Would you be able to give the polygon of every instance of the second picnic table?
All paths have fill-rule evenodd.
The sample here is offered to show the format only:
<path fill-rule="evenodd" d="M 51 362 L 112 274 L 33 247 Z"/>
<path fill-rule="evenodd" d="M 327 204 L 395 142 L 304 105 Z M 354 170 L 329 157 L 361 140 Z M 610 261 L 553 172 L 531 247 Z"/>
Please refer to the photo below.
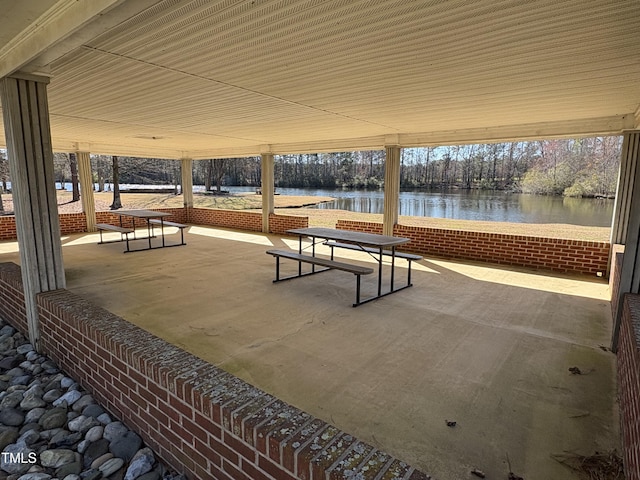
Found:
<path fill-rule="evenodd" d="M 279 250 L 271 250 L 266 253 L 273 255 L 277 260 L 276 282 L 310 274 L 302 272 L 302 263 L 309 263 L 313 266 L 311 273 L 317 273 L 315 269 L 316 265 L 322 266 L 326 269 L 337 269 L 347 271 L 356 275 L 357 279 L 356 301 L 352 306 L 356 306 L 412 286 L 411 279 L 411 261 L 423 259 L 421 256 L 396 252 L 396 247 L 410 242 L 409 238 L 389 236 L 345 230 L 319 227 L 290 229 L 286 233 L 299 236 L 299 246 L 297 254 L 292 252 Z M 346 248 L 367 253 L 375 258 L 377 262 L 377 294 L 364 300 L 360 300 L 360 276 L 373 272 L 371 268 L 334 261 L 332 251 L 336 248 Z M 291 277 L 279 278 L 279 256 L 299 261 L 298 274 Z M 394 287 L 396 258 L 403 258 L 409 262 L 407 283 L 399 288 Z M 383 292 L 383 256 L 390 256 L 391 260 L 389 291 Z M 316 257 L 315 246 L 318 242 L 327 245 L 332 249 L 331 259 Z M 307 237 L 311 242 L 308 247 L 303 248 L 303 241 Z M 311 250 L 311 255 L 302 253 L 310 246 Z"/>

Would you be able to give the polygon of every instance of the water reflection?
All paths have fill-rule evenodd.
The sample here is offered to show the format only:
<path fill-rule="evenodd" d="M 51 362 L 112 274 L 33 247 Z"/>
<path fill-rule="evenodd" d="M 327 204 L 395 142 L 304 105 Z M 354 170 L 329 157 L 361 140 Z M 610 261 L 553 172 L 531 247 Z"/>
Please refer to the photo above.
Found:
<path fill-rule="evenodd" d="M 400 193 L 399 206 L 399 215 L 457 219 L 530 223 L 563 223 L 579 225 L 610 227 L 614 201 L 610 199 L 589 199 L 542 196 L 496 192 L 464 191 L 444 192 L 404 191 Z M 335 201 L 319 205 L 318 208 L 340 209 L 363 213 L 383 213 L 384 193 L 380 191 L 353 191 L 306 189 L 279 189 L 280 194 L 299 195 L 317 195 L 334 197 Z"/>

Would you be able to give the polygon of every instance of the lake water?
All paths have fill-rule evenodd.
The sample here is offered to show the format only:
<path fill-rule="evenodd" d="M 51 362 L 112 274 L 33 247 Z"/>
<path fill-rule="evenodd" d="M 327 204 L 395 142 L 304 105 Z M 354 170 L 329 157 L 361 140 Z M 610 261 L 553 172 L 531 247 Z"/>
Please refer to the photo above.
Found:
<path fill-rule="evenodd" d="M 569 198 L 508 193 L 497 191 L 469 191 L 465 190 L 431 191 L 401 191 L 399 201 L 400 215 L 471 220 L 523 223 L 553 223 L 605 227 L 611 227 L 614 199 Z M 334 197 L 334 201 L 317 205 L 321 209 L 339 209 L 363 213 L 383 213 L 384 192 L 379 190 L 343 190 L 288 188 L 276 188 L 277 193 L 284 195 Z M 232 192 L 255 192 L 255 187 L 242 187 L 224 186 L 223 189 Z M 142 187 L 142 185 L 121 185 L 122 190 L 135 187 Z M 203 186 L 194 186 L 194 191 L 203 191 Z M 72 185 L 68 184 L 64 186 L 70 191 Z"/>
<path fill-rule="evenodd" d="M 399 202 L 400 215 L 472 220 L 524 223 L 556 223 L 588 226 L 611 227 L 614 199 L 570 198 L 499 192 L 455 190 L 443 192 L 422 191 L 401 191 Z M 282 195 L 306 195 L 335 197 L 334 201 L 318 205 L 317 208 L 340 209 L 364 213 L 383 213 L 384 194 L 382 191 L 358 190 L 293 189 L 278 188 L 275 190 Z M 230 187 L 223 187 L 231 191 L 254 191 L 254 188 Z"/>

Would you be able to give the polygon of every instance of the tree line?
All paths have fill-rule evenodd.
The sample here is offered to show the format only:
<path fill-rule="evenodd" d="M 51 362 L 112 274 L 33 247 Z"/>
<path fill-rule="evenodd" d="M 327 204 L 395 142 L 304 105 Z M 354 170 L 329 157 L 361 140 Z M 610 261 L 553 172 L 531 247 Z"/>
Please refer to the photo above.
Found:
<path fill-rule="evenodd" d="M 400 181 L 402 189 L 436 188 L 493 189 L 538 194 L 577 196 L 613 196 L 615 193 L 622 140 L 618 135 L 588 138 L 462 145 L 438 147 L 402 148 Z M 278 188 L 337 188 L 374 189 L 383 188 L 385 151 L 354 151 L 350 152 L 287 155 L 276 155 L 274 161 L 275 184 Z M 97 191 L 118 190 L 119 184 L 172 185 L 178 194 L 181 180 L 181 162 L 161 159 L 91 155 L 91 164 Z M 192 175 L 194 185 L 203 185 L 206 191 L 214 190 L 221 191 L 224 185 L 260 187 L 261 177 L 261 157 L 250 157 L 194 161 Z M 54 157 L 54 176 L 59 184 L 72 183 L 75 201 L 80 197 L 77 188 L 77 163 L 74 154 L 56 153 Z M 2 211 L 2 192 L 6 191 L 10 176 L 6 151 L 0 150 L 0 211 Z"/>

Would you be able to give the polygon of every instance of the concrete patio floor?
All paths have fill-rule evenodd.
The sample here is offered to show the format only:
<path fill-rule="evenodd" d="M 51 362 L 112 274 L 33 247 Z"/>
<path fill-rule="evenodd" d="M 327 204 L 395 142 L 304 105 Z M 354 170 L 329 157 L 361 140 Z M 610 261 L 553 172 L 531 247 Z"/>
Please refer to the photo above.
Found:
<path fill-rule="evenodd" d="M 513 472 L 527 479 L 578 479 L 576 475 L 550 456 L 566 452 L 587 454 L 619 448 L 614 355 L 600 347 L 609 345 L 611 324 L 608 287 L 604 280 L 566 277 L 518 269 L 426 259 L 413 266 L 413 287 L 353 309 L 355 279 L 349 273 L 333 271 L 273 285 L 274 259 L 264 253 L 269 248 L 297 248 L 297 239 L 192 225 L 186 234 L 188 246 L 123 254 L 123 244 L 96 245 L 98 234 L 73 235 L 62 239 L 68 289 L 276 396 L 443 480 L 473 478 L 471 468 L 481 469 L 489 480 L 508 477 L 507 455 Z M 16 242 L 0 242 L 0 261 L 19 261 Z M 340 251 L 339 255 L 368 262 L 357 252 Z M 568 368 L 578 366 L 583 375 L 572 375 Z M 365 292 L 374 279 L 362 277 Z M 398 281 L 404 281 L 405 269 L 401 267 Z M 446 426 L 446 420 L 458 422 L 454 428 Z"/>

